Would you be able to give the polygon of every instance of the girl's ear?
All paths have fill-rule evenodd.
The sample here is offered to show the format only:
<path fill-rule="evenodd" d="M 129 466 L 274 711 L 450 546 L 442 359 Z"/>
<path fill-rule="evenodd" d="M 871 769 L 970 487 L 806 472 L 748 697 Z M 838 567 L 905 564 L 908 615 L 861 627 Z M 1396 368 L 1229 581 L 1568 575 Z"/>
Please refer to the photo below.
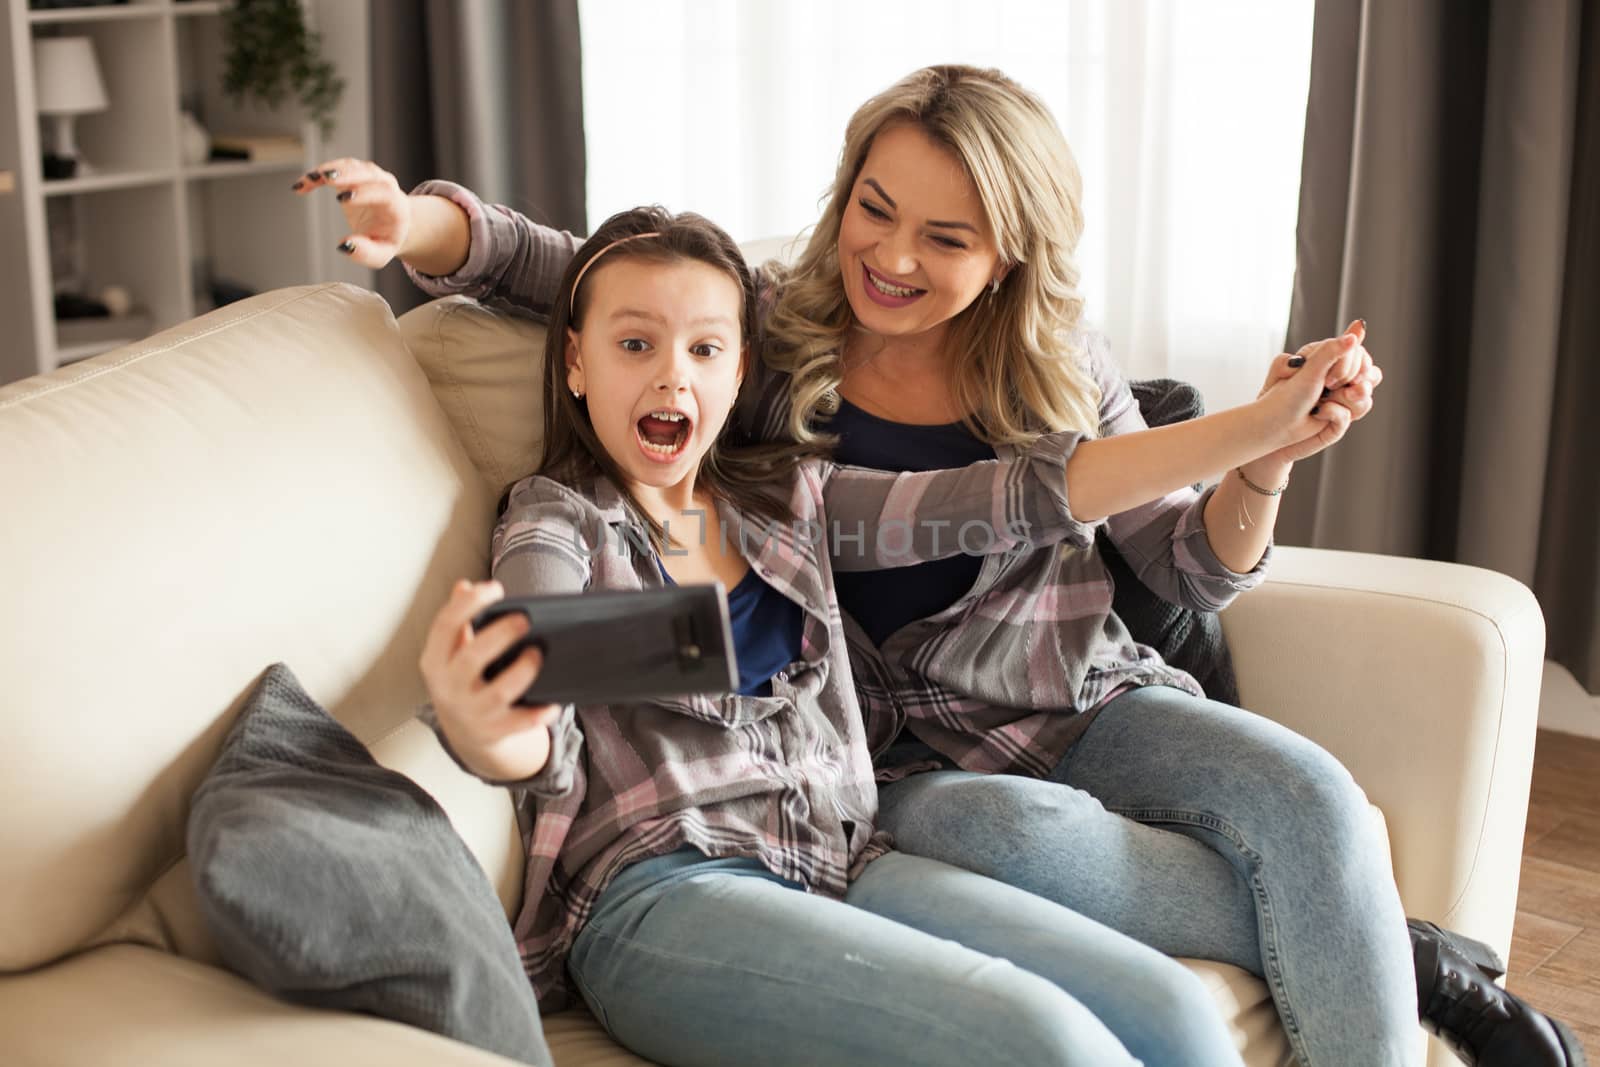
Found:
<path fill-rule="evenodd" d="M 566 333 L 566 342 L 564 348 L 564 356 L 567 369 L 567 384 L 570 391 L 579 397 L 584 393 L 583 374 L 579 344 L 579 335 L 569 327 Z"/>
<path fill-rule="evenodd" d="M 749 367 L 750 351 L 750 347 L 747 343 L 741 345 L 741 351 L 736 378 L 736 389 L 741 386 L 744 377 Z"/>

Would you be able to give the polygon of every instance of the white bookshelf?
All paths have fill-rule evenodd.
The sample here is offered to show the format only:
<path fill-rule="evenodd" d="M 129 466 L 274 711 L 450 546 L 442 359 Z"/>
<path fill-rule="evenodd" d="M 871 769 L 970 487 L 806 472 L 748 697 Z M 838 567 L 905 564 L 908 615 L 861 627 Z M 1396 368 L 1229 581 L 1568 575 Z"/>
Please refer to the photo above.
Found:
<path fill-rule="evenodd" d="M 333 61 L 347 84 L 332 142 L 323 144 L 316 128 L 291 101 L 276 111 L 234 105 L 221 90 L 225 50 L 221 17 L 227 4 L 213 0 L 136 0 L 111 6 L 30 10 L 26 0 L 5 0 L 0 49 L 9 73 L 0 76 L 0 172 L 14 173 L 15 193 L 0 198 L 0 320 L 11 324 L 0 348 L 0 383 L 51 370 L 184 321 L 211 308 L 209 282 L 215 279 L 257 291 L 327 280 L 349 280 L 370 286 L 372 275 L 336 254 L 343 224 L 331 197 L 296 200 L 288 189 L 297 176 L 330 155 L 367 155 L 365 119 L 351 120 L 366 105 L 366 22 L 337 11 L 335 34 L 325 34 L 323 55 Z M 76 142 L 94 172 L 63 180 L 43 179 L 41 127 L 35 103 L 32 40 L 49 34 L 90 37 L 110 102 L 108 110 L 76 119 Z M 77 226 L 80 291 L 92 297 L 111 284 L 128 290 L 146 328 L 87 344 L 70 344 L 58 333 L 53 304 L 58 278 L 52 269 L 51 220 Z M 211 134 L 294 134 L 305 148 L 301 158 L 285 162 L 185 162 L 179 111 L 191 109 Z M 308 24 L 317 29 L 318 0 L 305 0 Z"/>

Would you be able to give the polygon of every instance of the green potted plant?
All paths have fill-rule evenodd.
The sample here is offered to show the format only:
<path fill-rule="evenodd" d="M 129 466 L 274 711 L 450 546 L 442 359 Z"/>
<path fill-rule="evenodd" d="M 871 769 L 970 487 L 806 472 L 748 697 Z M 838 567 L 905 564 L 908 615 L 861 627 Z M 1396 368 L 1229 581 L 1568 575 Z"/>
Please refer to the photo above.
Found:
<path fill-rule="evenodd" d="M 332 63 L 321 57 L 321 36 L 306 27 L 300 0 L 238 0 L 223 11 L 224 34 L 228 49 L 223 82 L 224 90 L 238 103 L 250 96 L 275 109 L 292 91 L 325 138 L 333 129 L 332 113 L 342 95 L 344 80 L 338 76 Z"/>

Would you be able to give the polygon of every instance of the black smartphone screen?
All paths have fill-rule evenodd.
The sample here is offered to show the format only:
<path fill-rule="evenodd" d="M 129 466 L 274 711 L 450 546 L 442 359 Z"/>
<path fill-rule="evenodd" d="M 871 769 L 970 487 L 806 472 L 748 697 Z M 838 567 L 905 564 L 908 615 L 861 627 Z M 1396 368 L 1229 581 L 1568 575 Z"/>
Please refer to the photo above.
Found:
<path fill-rule="evenodd" d="M 599 591 L 574 594 L 504 599 L 481 612 L 471 623 L 476 632 L 507 613 L 522 613 L 531 623 L 527 634 L 485 669 L 484 679 L 492 680 L 528 647 L 538 647 L 545 658 L 538 677 L 516 702 L 524 706 L 558 703 L 597 704 L 696 694 L 726 693 L 737 689 L 737 668 L 724 589 L 719 583 L 630 591 Z"/>

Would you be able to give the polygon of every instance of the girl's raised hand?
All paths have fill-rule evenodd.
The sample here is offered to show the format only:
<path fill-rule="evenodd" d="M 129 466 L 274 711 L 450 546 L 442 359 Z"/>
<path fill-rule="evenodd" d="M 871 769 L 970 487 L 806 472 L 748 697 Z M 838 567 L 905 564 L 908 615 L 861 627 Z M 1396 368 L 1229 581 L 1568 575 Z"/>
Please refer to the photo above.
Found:
<path fill-rule="evenodd" d="M 412 204 L 392 174 L 370 161 L 342 158 L 324 162 L 300 178 L 292 187 L 297 195 L 305 196 L 326 185 L 334 188 L 349 230 L 338 247 L 355 261 L 371 269 L 380 269 L 403 252 L 412 224 Z"/>
<path fill-rule="evenodd" d="M 505 596 L 499 582 L 473 583 L 458 581 L 431 624 L 418 664 L 441 726 L 457 756 L 475 775 L 495 781 L 515 781 L 530 777 L 542 770 L 549 758 L 550 726 L 561 712 L 557 704 L 524 709 L 514 703 L 538 675 L 542 658 L 530 648 L 491 682 L 483 682 L 483 670 L 525 634 L 528 624 L 521 614 L 506 615 L 476 633 L 470 624 L 473 616 Z"/>

